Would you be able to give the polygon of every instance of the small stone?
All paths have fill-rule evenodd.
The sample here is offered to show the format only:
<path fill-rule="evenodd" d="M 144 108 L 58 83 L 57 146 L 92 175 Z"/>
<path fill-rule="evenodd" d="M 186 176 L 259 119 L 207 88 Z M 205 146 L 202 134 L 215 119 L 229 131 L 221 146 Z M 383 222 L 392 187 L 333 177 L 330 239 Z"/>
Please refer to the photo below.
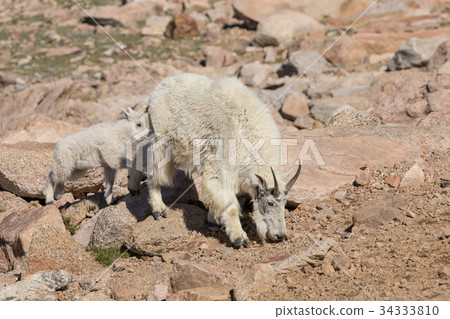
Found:
<path fill-rule="evenodd" d="M 399 187 L 402 189 L 403 188 L 414 187 L 419 186 L 424 182 L 425 178 L 424 174 L 420 166 L 416 163 L 407 171 L 402 179 Z"/>
<path fill-rule="evenodd" d="M 346 199 L 347 193 L 346 191 L 338 191 L 334 194 L 333 198 L 337 201 L 341 203 L 344 203 L 345 199 Z"/>
<path fill-rule="evenodd" d="M 225 249 L 222 253 L 220 257 L 220 259 L 224 260 L 228 260 L 229 259 L 234 255 L 234 251 L 232 249 L 226 248 L 228 249 Z"/>
<path fill-rule="evenodd" d="M 361 168 L 357 175 L 355 177 L 355 184 L 359 186 L 364 186 L 370 183 L 370 172 L 369 168 L 365 167 L 363 168 Z"/>
<path fill-rule="evenodd" d="M 406 214 L 407 217 L 414 218 L 416 217 L 416 214 L 411 211 L 407 211 Z"/>
<path fill-rule="evenodd" d="M 309 116 L 298 116 L 295 120 L 293 125 L 299 129 L 312 129 L 316 121 Z"/>
<path fill-rule="evenodd" d="M 450 266 L 441 266 L 438 271 L 438 275 L 442 277 L 445 277 L 450 278 Z"/>
<path fill-rule="evenodd" d="M 168 286 L 166 285 L 154 285 L 150 290 L 146 298 L 147 301 L 161 301 L 167 299 L 168 293 Z"/>
<path fill-rule="evenodd" d="M 399 176 L 390 175 L 385 178 L 384 183 L 394 188 L 397 188 L 399 186 L 401 179 Z"/>

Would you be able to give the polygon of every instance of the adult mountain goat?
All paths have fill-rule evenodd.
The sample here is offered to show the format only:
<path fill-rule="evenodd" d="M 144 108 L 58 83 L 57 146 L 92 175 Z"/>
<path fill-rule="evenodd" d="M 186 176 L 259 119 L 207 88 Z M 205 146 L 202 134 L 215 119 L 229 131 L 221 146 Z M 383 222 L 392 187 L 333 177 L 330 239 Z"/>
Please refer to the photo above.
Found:
<path fill-rule="evenodd" d="M 118 169 L 126 167 L 126 143 L 135 135 L 146 128 L 146 120 L 142 112 L 138 113 L 129 108 L 127 111 L 121 109 L 126 118 L 113 122 L 107 122 L 94 125 L 84 130 L 65 137 L 55 146 L 52 168 L 47 177 L 44 192 L 46 199 L 46 204 L 51 204 L 55 199 L 59 199 L 64 191 L 64 185 L 67 180 L 71 179 L 75 179 L 83 175 L 89 169 L 99 167 L 104 167 L 105 179 L 105 200 L 108 205 L 114 202 L 112 191 L 116 173 Z M 140 172 L 132 173 L 133 169 L 129 167 L 129 175 L 136 174 L 142 177 Z M 138 187 L 136 186 L 128 185 L 133 189 Z M 140 180 L 135 180 L 138 185 Z"/>
<path fill-rule="evenodd" d="M 286 237 L 286 229 L 284 211 L 288 192 L 298 178 L 300 171 L 300 164 L 294 177 L 287 183 L 280 173 L 280 134 L 274 121 L 263 103 L 258 100 L 256 95 L 235 78 L 223 78 L 213 81 L 203 76 L 191 74 L 181 74 L 164 79 L 150 96 L 148 111 L 150 120 L 157 139 L 150 141 L 153 145 L 152 161 L 153 171 L 148 181 L 149 191 L 149 202 L 157 220 L 161 214 L 165 217 L 166 207 L 161 198 L 161 186 L 171 184 L 176 168 L 183 170 L 188 173 L 197 172 L 203 177 L 202 198 L 208 207 L 208 222 L 223 226 L 232 243 L 236 246 L 249 246 L 249 240 L 240 223 L 241 209 L 236 195 L 249 195 L 253 202 L 253 218 L 256 224 L 258 235 L 263 242 L 267 239 L 277 241 Z M 170 158 L 167 157 L 167 149 L 171 152 Z"/>

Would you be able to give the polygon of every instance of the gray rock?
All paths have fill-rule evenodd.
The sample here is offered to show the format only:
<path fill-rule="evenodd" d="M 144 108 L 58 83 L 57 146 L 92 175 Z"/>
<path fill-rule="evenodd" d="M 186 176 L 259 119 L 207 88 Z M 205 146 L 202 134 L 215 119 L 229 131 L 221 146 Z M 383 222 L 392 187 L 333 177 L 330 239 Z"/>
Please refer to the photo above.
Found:
<path fill-rule="evenodd" d="M 256 61 L 251 63 L 243 65 L 239 72 L 239 76 L 245 84 L 251 86 L 256 87 L 260 87 L 267 79 L 272 71 L 272 67 L 267 64 L 262 64 L 258 61 Z"/>
<path fill-rule="evenodd" d="M 420 166 L 416 163 L 407 171 L 402 179 L 399 187 L 400 189 L 405 188 L 419 186 L 424 182 L 425 178 L 424 173 Z"/>
<path fill-rule="evenodd" d="M 257 97 L 267 104 L 269 106 L 273 105 L 274 108 L 279 111 L 282 107 L 284 103 L 285 98 L 286 94 L 283 94 L 284 90 L 283 89 L 273 90 L 263 89 L 259 89 L 257 90 L 256 91 Z"/>
<path fill-rule="evenodd" d="M 298 11 L 284 10 L 275 13 L 261 21 L 258 25 L 256 34 L 254 40 L 259 46 L 285 46 L 290 42 L 308 34 L 310 32 L 322 29 L 324 27 L 314 19 Z"/>
<path fill-rule="evenodd" d="M 207 212 L 204 210 L 192 205 L 180 204 L 176 204 L 167 211 L 167 218 L 160 218 L 156 223 L 152 216 L 132 226 L 129 236 L 126 239 L 124 244 L 131 251 L 137 254 L 151 256 L 160 255 L 170 251 L 195 239 L 191 231 L 202 232 L 207 232 L 207 227 L 206 218 Z"/>
<path fill-rule="evenodd" d="M 411 38 L 397 50 L 393 59 L 389 61 L 388 66 L 389 70 L 393 71 L 394 70 L 409 69 L 407 68 L 425 66 L 428 64 L 429 60 L 438 48 L 448 38 L 442 37 L 434 37 L 432 38 L 421 39 L 417 38 Z"/>
<path fill-rule="evenodd" d="M 320 54 L 319 52 L 311 50 L 300 50 L 292 53 L 287 60 L 285 60 L 281 67 L 277 72 L 278 76 L 283 77 L 283 76 L 300 75 L 304 73 L 304 71 L 306 75 L 317 75 L 323 72 L 327 62 Z"/>
<path fill-rule="evenodd" d="M 145 26 L 142 28 L 141 33 L 142 35 L 157 36 L 163 36 L 166 28 L 170 21 L 171 21 L 171 17 L 169 16 L 163 16 L 151 15 L 151 16 L 147 18 L 145 22 Z"/>
<path fill-rule="evenodd" d="M 166 299 L 168 295 L 168 286 L 166 285 L 157 284 L 159 285 L 154 285 L 150 290 L 146 298 L 147 301 L 161 301 Z"/>
<path fill-rule="evenodd" d="M 294 122 L 294 126 L 300 129 L 312 129 L 315 122 L 316 121 L 309 116 L 300 116 L 296 118 Z"/>
<path fill-rule="evenodd" d="M 104 248 L 111 247 L 121 247 L 124 242 L 126 237 L 130 234 L 132 226 L 136 224 L 138 220 L 127 208 L 125 203 L 122 202 L 114 206 L 109 206 L 99 211 L 92 233 L 89 244 L 89 246 L 104 247 Z"/>
<path fill-rule="evenodd" d="M 55 291 L 66 288 L 72 280 L 72 275 L 67 272 L 59 270 L 47 271 L 37 273 L 25 278 L 25 279 L 14 284 L 8 286 L 2 290 L 0 290 L 0 300 L 7 301 L 52 301 L 56 299 L 56 295 Z"/>

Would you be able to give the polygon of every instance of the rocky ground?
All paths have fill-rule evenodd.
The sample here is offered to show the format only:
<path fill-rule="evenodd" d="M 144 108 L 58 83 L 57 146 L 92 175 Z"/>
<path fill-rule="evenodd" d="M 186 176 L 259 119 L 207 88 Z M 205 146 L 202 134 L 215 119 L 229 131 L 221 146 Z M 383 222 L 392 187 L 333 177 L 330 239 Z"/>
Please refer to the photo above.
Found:
<path fill-rule="evenodd" d="M 0 300 L 412 300 L 448 300 L 450 280 L 450 169 L 450 4 L 444 0 L 379 0 L 356 23 L 352 24 L 374 1 L 364 0 L 266 0 L 185 0 L 183 9 L 179 0 L 78 1 L 103 26 L 99 26 L 72 0 L 34 0 L 23 2 L 4 0 L 0 2 L 0 124 Z M 252 242 L 250 248 L 235 250 L 220 229 L 208 228 L 199 181 L 170 208 L 168 217 L 155 223 L 147 203 L 145 182 L 139 197 L 131 198 L 126 188 L 126 172 L 120 172 L 113 192 L 119 203 L 108 208 L 102 199 L 103 171 L 92 170 L 82 179 L 68 183 L 64 197 L 53 206 L 44 206 L 42 188 L 51 165 L 53 146 L 63 137 L 98 122 L 117 119 L 121 108 L 139 104 L 164 77 L 183 72 L 201 73 L 211 78 L 236 75 L 267 103 L 284 137 L 298 141 L 288 151 L 288 164 L 292 165 L 300 155 L 305 168 L 290 194 L 286 216 L 288 236 L 282 243 L 259 243 L 247 204 L 242 223 Z M 172 203 L 193 182 L 180 173 L 173 188 L 163 190 L 165 203 Z"/>

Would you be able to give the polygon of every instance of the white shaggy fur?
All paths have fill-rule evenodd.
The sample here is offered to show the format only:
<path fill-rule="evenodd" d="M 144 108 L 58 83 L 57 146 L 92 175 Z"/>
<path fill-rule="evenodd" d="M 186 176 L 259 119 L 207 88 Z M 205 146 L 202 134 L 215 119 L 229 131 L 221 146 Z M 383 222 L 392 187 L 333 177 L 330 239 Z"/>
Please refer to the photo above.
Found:
<path fill-rule="evenodd" d="M 108 205 L 114 202 L 112 190 L 117 169 L 126 168 L 126 144 L 129 139 L 143 129 L 145 129 L 145 118 L 142 113 L 137 113 L 129 109 L 128 111 L 122 110 L 126 118 L 114 122 L 106 123 L 100 123 L 92 126 L 87 129 L 70 135 L 62 139 L 55 147 L 52 168 L 47 177 L 44 192 L 47 204 L 53 203 L 54 199 L 59 199 L 64 191 L 64 184 L 67 180 L 80 177 L 89 169 L 99 167 L 104 167 L 105 177 L 105 198 Z"/>
<path fill-rule="evenodd" d="M 241 211 L 236 194 L 247 194 L 253 199 L 254 207 L 253 215 L 259 236 L 262 240 L 266 238 L 277 240 L 284 237 L 286 233 L 284 214 L 284 206 L 286 202 L 285 189 L 286 183 L 280 173 L 280 146 L 271 145 L 271 140 L 278 140 L 282 137 L 269 112 L 265 112 L 266 106 L 257 99 L 256 95 L 235 78 L 223 78 L 213 81 L 203 76 L 191 74 L 182 74 L 166 78 L 151 94 L 148 109 L 149 117 L 155 133 L 161 137 L 169 137 L 167 144 L 154 151 L 154 172 L 148 183 L 150 196 L 149 200 L 156 217 L 165 212 L 166 207 L 162 200 L 160 189 L 162 185 L 170 185 L 176 168 L 181 169 L 188 173 L 199 172 L 203 178 L 202 198 L 209 207 L 208 221 L 223 225 L 231 241 L 236 245 L 248 245 L 248 238 L 241 226 L 239 218 Z M 223 139 L 223 157 L 217 161 L 207 157 L 216 155 L 217 149 L 213 146 L 204 145 L 201 149 L 201 165 L 194 165 L 193 151 L 195 139 Z M 242 141 L 244 138 L 256 146 L 259 140 L 263 140 L 264 144 L 257 150 L 265 163 L 259 166 Z M 171 161 L 162 167 L 157 167 L 160 160 L 164 158 L 166 146 L 170 148 L 172 153 Z M 276 198 L 269 194 L 274 187 L 274 181 L 271 166 L 278 181 L 279 190 L 282 195 Z M 229 141 L 236 141 L 236 166 L 228 160 L 233 155 L 233 148 L 229 146 Z M 272 212 L 262 211 L 261 205 L 270 201 L 265 209 Z M 262 178 L 259 184 L 257 174 Z M 262 190 L 263 181 L 267 186 Z M 274 200 L 282 204 L 274 205 Z"/>

